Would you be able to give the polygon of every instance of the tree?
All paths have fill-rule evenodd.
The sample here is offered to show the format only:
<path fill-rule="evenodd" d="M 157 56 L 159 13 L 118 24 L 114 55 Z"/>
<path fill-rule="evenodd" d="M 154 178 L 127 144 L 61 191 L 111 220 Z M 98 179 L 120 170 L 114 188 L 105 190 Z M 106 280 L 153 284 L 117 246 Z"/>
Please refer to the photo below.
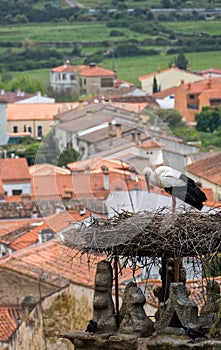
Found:
<path fill-rule="evenodd" d="M 160 91 L 160 87 L 158 86 L 156 77 L 154 75 L 153 84 L 153 90 L 152 88 L 153 93 L 155 93 L 159 91 Z"/>
<path fill-rule="evenodd" d="M 208 132 L 212 132 L 218 129 L 221 125 L 221 110 L 219 107 L 211 108 L 207 106 L 205 107 L 203 107 L 201 112 L 195 114 L 196 128 L 199 131 Z"/>
<path fill-rule="evenodd" d="M 186 125 L 184 121 L 183 120 L 182 116 L 179 112 L 174 109 L 163 109 L 159 108 L 157 111 L 157 114 L 161 121 L 167 125 L 171 130 L 182 127 Z"/>
<path fill-rule="evenodd" d="M 35 164 L 46 163 L 50 164 L 57 165 L 59 157 L 60 152 L 55 138 L 52 131 L 50 131 L 43 139 L 37 151 L 35 159 Z"/>
<path fill-rule="evenodd" d="M 57 166 L 63 166 L 69 163 L 77 161 L 78 157 L 79 157 L 79 153 L 74 149 L 70 148 L 67 148 L 62 151 L 58 160 Z"/>
<path fill-rule="evenodd" d="M 169 67 L 171 67 L 175 64 L 176 67 L 183 70 L 186 70 L 188 66 L 188 60 L 183 53 L 179 53 L 178 56 L 172 59 L 169 64 Z"/>
<path fill-rule="evenodd" d="M 35 78 L 31 80 L 29 76 L 24 74 L 22 74 L 13 80 L 9 82 L 8 87 L 7 85 L 8 90 L 14 91 L 21 90 L 25 92 L 32 93 L 39 91 L 43 94 L 45 93 L 45 88 L 44 90 L 43 84 L 39 79 Z"/>

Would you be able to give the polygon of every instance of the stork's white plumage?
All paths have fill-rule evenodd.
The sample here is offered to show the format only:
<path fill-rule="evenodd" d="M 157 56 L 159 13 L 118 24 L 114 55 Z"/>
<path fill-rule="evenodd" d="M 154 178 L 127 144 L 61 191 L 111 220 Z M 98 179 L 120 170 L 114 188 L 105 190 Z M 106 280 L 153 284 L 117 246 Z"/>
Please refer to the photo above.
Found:
<path fill-rule="evenodd" d="M 197 185 L 193 180 L 180 172 L 170 167 L 166 166 L 160 166 L 153 171 L 151 168 L 147 167 L 143 170 L 144 175 L 147 183 L 148 191 L 150 183 L 163 189 L 168 193 L 172 195 L 172 197 L 176 197 L 188 204 L 200 210 L 203 208 L 203 204 L 207 199 L 205 194 Z"/>

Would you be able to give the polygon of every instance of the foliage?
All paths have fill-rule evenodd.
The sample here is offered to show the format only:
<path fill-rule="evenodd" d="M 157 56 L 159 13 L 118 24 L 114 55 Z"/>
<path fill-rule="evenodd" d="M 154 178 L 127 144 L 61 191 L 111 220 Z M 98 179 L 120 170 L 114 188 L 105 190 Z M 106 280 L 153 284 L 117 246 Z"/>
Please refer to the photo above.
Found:
<path fill-rule="evenodd" d="M 30 78 L 28 75 L 22 74 L 17 77 L 17 78 L 7 81 L 5 85 L 4 83 L 5 90 L 12 91 L 16 91 L 20 90 L 26 92 L 33 93 L 39 91 L 43 94 L 46 92 L 42 83 L 39 79 L 35 78 L 31 79 Z"/>
<path fill-rule="evenodd" d="M 50 164 L 57 165 L 57 164 L 59 157 L 59 150 L 56 139 L 55 138 L 52 131 L 45 136 L 41 142 L 36 154 L 35 160 L 35 164 L 46 163 Z"/>
<path fill-rule="evenodd" d="M 209 277 L 216 277 L 221 276 L 221 257 L 217 255 L 212 258 L 213 257 L 208 256 L 203 259 L 203 276 L 204 278 Z"/>
<path fill-rule="evenodd" d="M 40 146 L 40 142 L 38 141 L 36 141 L 32 143 L 27 145 L 24 151 L 23 155 L 26 159 L 28 163 L 29 167 L 30 166 L 35 164 L 36 153 L 37 155 Z M 21 152 L 19 152 L 20 154 L 21 157 Z"/>
<path fill-rule="evenodd" d="M 163 109 L 159 108 L 156 112 L 156 114 L 163 123 L 172 131 L 180 127 L 184 127 L 186 125 L 184 121 L 183 120 L 182 116 L 179 112 L 174 109 Z"/>
<path fill-rule="evenodd" d="M 65 148 L 61 153 L 57 163 L 58 166 L 64 166 L 68 164 L 69 163 L 77 161 L 79 157 L 79 153 L 74 149 L 70 148 Z"/>
<path fill-rule="evenodd" d="M 53 89 L 50 85 L 47 89 L 47 95 L 50 97 L 55 98 L 55 101 L 58 102 L 69 102 L 78 101 L 79 99 L 79 97 L 80 91 L 77 91 L 77 89 L 71 90 L 73 89 L 67 89 L 60 91 L 56 89 Z"/>
<path fill-rule="evenodd" d="M 169 66 L 170 68 L 174 63 L 176 67 L 183 70 L 186 70 L 188 66 L 188 60 L 182 52 L 181 52 L 177 55 L 178 56 L 174 58 L 170 61 Z"/>
<path fill-rule="evenodd" d="M 153 89 L 152 90 L 153 94 L 159 91 L 160 91 L 160 86 L 158 86 L 156 77 L 154 75 L 153 84 Z"/>
<path fill-rule="evenodd" d="M 203 107 L 201 112 L 200 113 L 196 113 L 195 117 L 196 123 L 196 129 L 199 131 L 208 132 L 212 132 L 220 127 L 221 127 L 221 110 L 219 107 L 211 108 L 207 106 L 205 107 Z"/>

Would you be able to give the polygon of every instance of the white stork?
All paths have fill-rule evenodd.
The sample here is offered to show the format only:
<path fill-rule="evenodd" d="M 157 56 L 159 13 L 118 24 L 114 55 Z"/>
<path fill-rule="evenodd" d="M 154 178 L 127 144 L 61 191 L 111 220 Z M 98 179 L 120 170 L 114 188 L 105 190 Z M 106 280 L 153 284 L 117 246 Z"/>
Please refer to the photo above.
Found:
<path fill-rule="evenodd" d="M 172 208 L 174 213 L 176 197 L 199 210 L 203 209 L 203 204 L 207 199 L 205 194 L 197 185 L 193 180 L 182 173 L 170 167 L 166 166 L 160 166 L 153 171 L 151 168 L 147 167 L 143 170 L 143 172 L 147 185 L 148 191 L 150 191 L 150 183 L 163 189 L 168 193 L 172 195 Z"/>

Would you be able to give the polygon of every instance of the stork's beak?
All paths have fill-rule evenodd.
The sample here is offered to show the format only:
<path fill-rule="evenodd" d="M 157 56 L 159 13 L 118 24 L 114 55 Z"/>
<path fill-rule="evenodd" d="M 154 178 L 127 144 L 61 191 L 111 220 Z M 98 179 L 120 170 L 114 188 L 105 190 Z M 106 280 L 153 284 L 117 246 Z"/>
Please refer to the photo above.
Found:
<path fill-rule="evenodd" d="M 145 176 L 145 178 L 147 186 L 148 193 L 150 193 L 150 186 L 149 177 L 147 176 Z"/>

